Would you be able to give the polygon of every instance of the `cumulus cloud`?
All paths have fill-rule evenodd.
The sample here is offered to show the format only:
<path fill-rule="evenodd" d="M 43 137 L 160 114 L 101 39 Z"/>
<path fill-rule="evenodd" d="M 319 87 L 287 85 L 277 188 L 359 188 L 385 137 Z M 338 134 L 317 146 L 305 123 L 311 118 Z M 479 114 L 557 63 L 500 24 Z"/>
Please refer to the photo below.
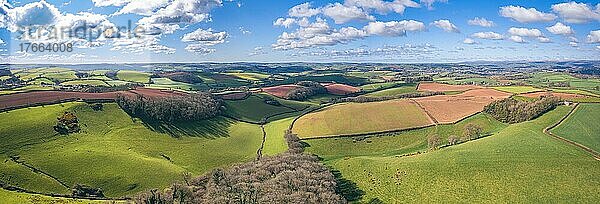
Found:
<path fill-rule="evenodd" d="M 322 9 L 323 14 L 333 19 L 336 24 L 342 24 L 351 21 L 355 20 L 372 21 L 376 19 L 367 13 L 362 9 L 356 6 L 349 6 L 343 5 L 339 3 L 333 3 L 335 4 L 330 4 L 326 6 Z"/>
<path fill-rule="evenodd" d="M 472 34 L 472 37 L 482 39 L 499 40 L 500 40 L 504 39 L 504 36 L 500 34 L 493 32 L 479 32 Z"/>
<path fill-rule="evenodd" d="M 448 20 L 438 20 L 431 23 L 431 24 L 437 27 L 442 29 L 447 32 L 451 32 L 460 33 L 459 29 L 453 24 Z"/>
<path fill-rule="evenodd" d="M 410 0 L 396 0 L 392 1 L 376 0 L 345 0 L 345 5 L 356 6 L 368 10 L 375 10 L 381 14 L 385 14 L 391 12 L 400 13 L 398 14 L 403 14 L 406 8 L 417 8 L 421 6 L 417 3 Z"/>
<path fill-rule="evenodd" d="M 428 9 L 433 9 L 433 4 L 436 2 L 441 2 L 445 3 L 449 1 L 447 0 L 420 0 L 421 3 L 425 5 Z"/>
<path fill-rule="evenodd" d="M 133 0 L 92 0 L 92 1 L 96 7 L 116 6 L 122 6 L 126 5 L 126 4 L 131 2 Z"/>
<path fill-rule="evenodd" d="M 596 5 L 596 9 L 593 11 L 592 7 L 584 3 L 578 3 L 571 1 L 571 2 L 552 5 L 552 10 L 557 13 L 568 23 L 584 23 L 596 20 L 596 21 L 600 21 L 600 4 Z"/>
<path fill-rule="evenodd" d="M 569 42 L 569 45 L 573 47 L 578 47 L 578 43 L 576 42 Z"/>
<path fill-rule="evenodd" d="M 371 22 L 363 28 L 367 33 L 371 35 L 390 36 L 405 36 L 407 31 L 425 31 L 425 25 L 421 22 L 413 20 L 404 20 L 402 21 L 376 22 Z"/>
<path fill-rule="evenodd" d="M 178 24 L 192 24 L 208 20 L 210 17 L 209 13 L 213 8 L 222 6 L 222 0 L 174 0 L 164 7 L 159 9 L 151 15 L 140 19 L 138 23 L 142 25 L 153 26 L 164 30 L 168 33 L 178 28 Z"/>
<path fill-rule="evenodd" d="M 504 17 L 511 18 L 518 22 L 523 23 L 540 22 L 544 22 L 551 21 L 557 18 L 556 15 L 549 13 L 545 13 L 541 12 L 534 8 L 529 8 L 529 9 L 518 6 L 514 6 L 510 6 L 500 7 L 500 15 Z"/>
<path fill-rule="evenodd" d="M 587 35 L 587 41 L 590 43 L 600 43 L 600 30 L 596 30 L 594 31 L 590 31 L 589 35 Z"/>
<path fill-rule="evenodd" d="M 30 3 L 20 7 L 12 8 L 12 9 L 5 5 L 0 10 L 5 14 L 0 16 L 4 16 L 3 22 L 0 22 L 0 27 L 5 27 L 12 32 L 14 32 L 24 27 L 33 26 L 46 26 L 54 24 L 62 15 L 58 9 L 53 5 L 50 4 L 45 1 L 36 2 Z"/>
<path fill-rule="evenodd" d="M 469 20 L 468 19 L 468 24 L 471 25 L 475 25 L 485 27 L 493 27 L 495 25 L 493 21 L 490 21 L 484 18 L 482 18 L 476 17 L 476 18 Z"/>
<path fill-rule="evenodd" d="M 301 26 L 294 32 L 289 33 L 285 32 L 280 35 L 276 43 L 272 45 L 273 49 L 278 50 L 286 50 L 304 48 L 309 48 L 323 46 L 330 46 L 340 44 L 344 44 L 356 40 L 371 36 L 388 36 L 392 37 L 397 36 L 404 36 L 409 31 L 420 31 L 425 30 L 425 25 L 421 22 L 411 20 L 383 22 L 369 22 L 369 24 L 360 29 L 352 27 L 345 27 L 338 29 L 331 28 L 325 20 L 317 17 L 317 21 L 306 26 Z"/>
<path fill-rule="evenodd" d="M 539 42 L 544 43 L 550 43 L 551 41 L 552 40 L 546 37 L 542 37 L 544 36 L 540 37 L 537 38 Z"/>
<path fill-rule="evenodd" d="M 477 44 L 477 42 L 470 38 L 466 38 L 463 42 L 465 44 Z"/>
<path fill-rule="evenodd" d="M 282 26 L 286 28 L 290 28 L 289 27 L 297 22 L 296 19 L 292 18 L 278 18 L 273 24 L 273 25 L 278 26 Z"/>
<path fill-rule="evenodd" d="M 111 51 L 119 51 L 123 53 L 141 54 L 142 53 L 148 51 L 155 53 L 166 54 L 174 54 L 176 50 L 173 48 L 161 45 L 158 36 L 152 35 L 143 35 L 139 38 L 117 38 L 113 40 Z"/>
<path fill-rule="evenodd" d="M 529 37 L 539 37 L 543 36 L 542 32 L 540 30 L 536 29 L 521 28 L 511 27 L 508 31 L 508 33 L 514 36 Z"/>
<path fill-rule="evenodd" d="M 307 3 L 300 4 L 293 7 L 289 9 L 288 14 L 289 16 L 294 17 L 311 17 L 316 15 L 320 13 L 321 12 L 320 9 L 315 8 L 311 8 L 311 4 L 309 2 L 305 2 Z"/>
<path fill-rule="evenodd" d="M 510 36 L 508 39 L 511 41 L 518 43 L 526 43 L 526 41 L 520 36 Z"/>
<path fill-rule="evenodd" d="M 169 3 L 169 0 L 154 0 L 150 1 L 144 0 L 130 0 L 128 3 L 123 6 L 120 10 L 115 13 L 115 15 L 128 14 L 136 14 L 148 16 L 152 15 L 157 9 L 164 7 Z"/>
<path fill-rule="evenodd" d="M 554 25 L 546 28 L 550 33 L 558 35 L 569 35 L 574 34 L 574 30 L 569 26 L 563 24 L 559 22 L 558 22 Z"/>
<path fill-rule="evenodd" d="M 215 32 L 211 29 L 205 30 L 200 28 L 190 33 L 185 34 L 182 38 L 182 42 L 189 42 L 192 44 L 187 45 L 185 49 L 190 52 L 201 54 L 208 54 L 216 51 L 212 46 L 223 43 L 225 42 L 228 35 L 226 32 Z"/>

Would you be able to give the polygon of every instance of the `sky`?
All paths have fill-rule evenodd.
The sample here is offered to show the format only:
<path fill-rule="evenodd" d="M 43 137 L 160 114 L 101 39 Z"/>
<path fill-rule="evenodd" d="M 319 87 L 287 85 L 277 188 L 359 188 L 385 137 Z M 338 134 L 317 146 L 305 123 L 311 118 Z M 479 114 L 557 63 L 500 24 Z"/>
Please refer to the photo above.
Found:
<path fill-rule="evenodd" d="M 529 61 L 600 60 L 600 1 L 543 1 L 539 0 L 515 1 L 432 0 L 340 0 L 334 1 L 312 0 L 81 0 L 0 0 L 0 63 L 114 63 L 225 62 L 350 62 L 417 63 L 484 61 Z M 63 46 L 73 45 L 73 52 L 36 52 L 21 50 L 28 43 Z"/>

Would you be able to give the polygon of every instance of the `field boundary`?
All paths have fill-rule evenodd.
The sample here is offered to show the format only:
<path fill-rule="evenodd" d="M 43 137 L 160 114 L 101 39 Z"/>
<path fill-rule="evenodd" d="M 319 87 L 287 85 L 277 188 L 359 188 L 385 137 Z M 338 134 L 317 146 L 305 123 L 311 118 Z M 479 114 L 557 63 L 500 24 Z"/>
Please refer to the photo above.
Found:
<path fill-rule="evenodd" d="M 46 196 L 54 198 L 75 199 L 89 200 L 100 201 L 130 201 L 133 199 L 126 197 L 119 198 L 95 197 L 81 197 L 69 195 L 60 194 L 44 193 L 29 190 L 16 186 L 6 184 L 0 181 L 0 188 L 1 188 L 8 191 L 15 192 L 24 193 L 34 195 L 39 195 Z"/>
<path fill-rule="evenodd" d="M 411 98 L 409 100 L 414 103 L 424 112 L 425 112 L 428 117 L 429 117 L 430 121 L 434 123 L 434 125 L 435 125 L 439 124 L 439 120 L 438 122 L 437 119 L 428 111 L 419 103 L 415 100 Z"/>
<path fill-rule="evenodd" d="M 57 178 L 58 177 L 53 176 L 50 174 L 35 167 L 24 162 L 25 161 L 21 161 L 16 157 L 11 157 L 11 160 L 16 163 L 21 165 L 31 170 L 32 172 L 41 174 L 53 179 L 64 187 L 68 189 L 72 188 L 64 182 Z"/>
<path fill-rule="evenodd" d="M 542 132 L 554 138 L 570 144 L 580 148 L 581 149 L 591 154 L 592 154 L 592 156 L 598 160 L 600 160 L 600 153 L 599 153 L 594 150 L 593 150 L 586 146 L 557 135 L 551 132 L 551 129 L 553 129 L 561 124 L 573 114 L 579 107 L 579 103 L 577 103 L 574 108 L 572 108 L 568 114 L 563 117 L 556 123 L 550 126 L 546 127 Z"/>
<path fill-rule="evenodd" d="M 389 130 L 373 132 L 363 133 L 347 134 L 343 134 L 337 135 L 310 137 L 306 138 L 302 138 L 299 140 L 313 140 L 318 139 L 339 138 L 354 137 L 367 136 L 381 134 L 392 133 L 396 133 L 408 131 L 417 130 L 435 126 L 438 124 L 428 124 L 430 125 L 421 126 L 406 128 Z"/>

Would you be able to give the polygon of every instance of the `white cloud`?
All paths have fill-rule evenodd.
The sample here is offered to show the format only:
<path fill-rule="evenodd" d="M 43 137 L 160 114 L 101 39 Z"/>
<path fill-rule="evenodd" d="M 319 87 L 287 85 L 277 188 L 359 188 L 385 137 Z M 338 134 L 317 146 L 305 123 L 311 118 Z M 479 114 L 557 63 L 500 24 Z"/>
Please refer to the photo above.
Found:
<path fill-rule="evenodd" d="M 492 21 L 490 21 L 484 18 L 481 18 L 477 17 L 473 19 L 468 21 L 468 24 L 471 25 L 475 25 L 485 27 L 492 27 L 496 24 Z"/>
<path fill-rule="evenodd" d="M 520 36 L 512 36 L 508 38 L 510 40 L 517 43 L 525 43 L 526 41 Z"/>
<path fill-rule="evenodd" d="M 320 9 L 311 8 L 311 4 L 309 2 L 305 2 L 307 3 L 300 4 L 293 7 L 289 9 L 288 14 L 289 16 L 294 17 L 311 17 L 316 15 L 320 13 L 321 12 Z"/>
<path fill-rule="evenodd" d="M 600 50 L 600 46 L 596 46 L 596 49 Z"/>
<path fill-rule="evenodd" d="M 140 54 L 146 51 L 149 51 L 154 53 L 169 54 L 173 54 L 176 50 L 173 48 L 165 46 L 160 44 L 158 36 L 141 35 L 140 38 L 118 38 L 114 39 L 111 50 L 114 51 L 120 51 L 124 53 Z"/>
<path fill-rule="evenodd" d="M 356 6 L 368 10 L 375 10 L 381 14 L 385 14 L 391 12 L 398 13 L 402 15 L 407 7 L 412 8 L 416 8 L 421 6 L 417 3 L 410 0 L 396 0 L 392 1 L 376 0 L 345 0 L 345 5 Z"/>
<path fill-rule="evenodd" d="M 441 2 L 446 3 L 449 1 L 447 0 L 420 0 L 421 3 L 427 6 L 428 9 L 433 9 L 433 4 L 436 2 Z"/>
<path fill-rule="evenodd" d="M 169 0 L 150 0 L 152 1 L 144 0 L 130 0 L 125 6 L 115 13 L 115 15 L 128 14 L 136 14 L 149 16 L 153 14 L 157 9 L 165 7 L 169 2 Z"/>
<path fill-rule="evenodd" d="M 493 32 L 480 32 L 472 34 L 472 37 L 476 38 L 485 39 L 496 40 L 500 40 L 504 39 L 504 36 L 500 34 Z"/>
<path fill-rule="evenodd" d="M 150 16 L 140 19 L 138 24 L 153 26 L 170 31 L 174 28 L 178 28 L 178 24 L 191 24 L 209 20 L 210 16 L 209 12 L 216 7 L 222 6 L 222 0 L 174 0 L 164 7 L 159 9 Z"/>
<path fill-rule="evenodd" d="M 291 33 L 285 32 L 280 35 L 276 43 L 272 45 L 272 48 L 276 50 L 285 50 L 316 47 L 323 46 L 329 46 L 348 43 L 352 41 L 371 36 L 389 36 L 393 37 L 406 35 L 407 31 L 420 31 L 425 30 L 425 25 L 421 22 L 411 20 L 383 22 L 369 22 L 369 24 L 360 29 L 352 27 L 345 27 L 338 29 L 334 29 L 329 26 L 326 21 L 317 17 L 317 21 L 306 26 L 299 27 L 296 31 Z"/>
<path fill-rule="evenodd" d="M 514 36 L 529 37 L 539 37 L 543 36 L 542 32 L 540 30 L 536 29 L 521 28 L 511 27 L 508 31 L 508 33 Z"/>
<path fill-rule="evenodd" d="M 568 37 L 571 42 L 579 42 L 579 41 L 576 37 L 572 36 L 570 36 Z"/>
<path fill-rule="evenodd" d="M 212 46 L 218 44 L 224 43 L 228 35 L 226 32 L 215 32 L 214 33 L 212 29 L 205 30 L 200 28 L 195 31 L 186 34 L 182 37 L 182 41 L 185 42 L 193 42 L 199 44 L 201 44 L 207 46 Z"/>
<path fill-rule="evenodd" d="M 342 24 L 350 21 L 357 20 L 372 21 L 376 19 L 367 13 L 359 7 L 355 6 L 346 6 L 339 3 L 333 3 L 335 4 L 330 4 L 326 6 L 322 9 L 323 14 L 333 19 L 336 24 Z"/>
<path fill-rule="evenodd" d="M 292 18 L 278 18 L 273 24 L 273 25 L 278 26 L 282 26 L 286 28 L 288 28 L 295 23 L 296 23 L 296 19 Z"/>
<path fill-rule="evenodd" d="M 126 4 L 131 2 L 133 0 L 92 0 L 92 1 L 96 7 L 116 6 L 118 6 L 118 7 L 126 5 Z"/>
<path fill-rule="evenodd" d="M 590 31 L 589 35 L 587 35 L 587 41 L 590 43 L 600 43 L 600 30 L 596 30 L 594 31 Z"/>
<path fill-rule="evenodd" d="M 557 13 L 568 23 L 584 23 L 595 20 L 600 22 L 600 4 L 596 5 L 596 10 L 593 10 L 592 7 L 584 3 L 578 3 L 571 1 L 571 2 L 552 5 L 552 10 Z"/>
<path fill-rule="evenodd" d="M 363 28 L 366 32 L 372 35 L 389 36 L 405 36 L 407 31 L 425 31 L 425 25 L 421 22 L 413 20 L 403 20 L 403 21 L 375 22 L 371 22 Z"/>
<path fill-rule="evenodd" d="M 18 7 L 11 9 L 7 7 L 1 9 L 7 14 L 1 16 L 5 16 L 2 23 L 0 21 L 0 27 L 6 27 L 12 32 L 14 32 L 28 26 L 45 26 L 54 24 L 58 19 L 62 16 L 60 12 L 55 6 L 50 4 L 45 1 L 36 2 L 27 4 L 21 7 Z"/>
<path fill-rule="evenodd" d="M 466 38 L 463 42 L 465 44 L 477 44 L 477 42 L 470 38 Z"/>
<path fill-rule="evenodd" d="M 439 20 L 435 21 L 431 24 L 437 27 L 442 29 L 447 32 L 451 32 L 460 33 L 459 29 L 453 24 L 448 20 Z"/>
<path fill-rule="evenodd" d="M 576 42 L 569 42 L 569 45 L 573 47 L 578 47 L 578 43 Z"/>
<path fill-rule="evenodd" d="M 539 11 L 534 8 L 527 9 L 519 6 L 514 6 L 510 6 L 500 7 L 500 15 L 504 17 L 511 18 L 518 22 L 524 23 L 537 22 L 551 21 L 556 19 L 556 15 L 549 13 L 544 13 Z"/>
<path fill-rule="evenodd" d="M 544 43 L 550 43 L 551 41 L 552 40 L 546 37 L 539 37 L 537 38 L 539 42 Z"/>
<path fill-rule="evenodd" d="M 563 24 L 559 22 L 558 22 L 554 25 L 546 28 L 550 33 L 558 35 L 569 35 L 574 34 L 574 30 L 569 26 Z"/>

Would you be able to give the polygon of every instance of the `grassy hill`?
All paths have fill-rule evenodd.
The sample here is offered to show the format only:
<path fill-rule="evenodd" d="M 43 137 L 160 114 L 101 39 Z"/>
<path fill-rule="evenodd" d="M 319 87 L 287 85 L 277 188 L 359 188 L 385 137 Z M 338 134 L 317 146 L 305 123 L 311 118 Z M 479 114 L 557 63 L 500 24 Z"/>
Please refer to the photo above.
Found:
<path fill-rule="evenodd" d="M 377 97 L 386 96 L 390 96 L 402 94 L 409 93 L 417 92 L 416 88 L 416 84 L 402 84 L 401 86 L 393 88 L 386 89 L 379 91 L 373 92 L 365 95 L 368 96 Z"/>
<path fill-rule="evenodd" d="M 409 157 L 387 157 L 365 156 L 329 161 L 327 164 L 340 171 L 343 178 L 353 181 L 364 192 L 363 200 L 368 201 L 376 198 L 387 203 L 404 202 L 462 202 L 466 200 L 470 202 L 549 203 L 600 202 L 597 192 L 600 190 L 600 163 L 587 153 L 544 134 L 542 130 L 558 121 L 569 111 L 569 107 L 558 107 L 557 109 L 540 117 L 533 121 L 510 125 L 496 135 L 450 147 L 433 152 Z"/>
<path fill-rule="evenodd" d="M 560 136 L 573 141 L 579 143 L 596 151 L 600 153 L 600 127 L 597 122 L 600 121 L 600 104 L 580 104 L 576 111 L 566 120 L 558 126 L 550 131 Z"/>
<path fill-rule="evenodd" d="M 251 96 L 243 100 L 225 101 L 225 105 L 226 109 L 225 114 L 231 117 L 238 119 L 257 123 L 262 121 L 264 118 L 284 113 L 296 112 L 305 108 L 308 107 L 308 104 L 297 102 L 278 99 L 271 97 L 273 100 L 277 100 L 282 105 L 272 105 L 265 103 L 264 95 L 251 95 Z"/>
<path fill-rule="evenodd" d="M 79 183 L 102 188 L 106 196 L 117 197 L 128 195 L 153 188 L 162 188 L 177 180 L 181 180 L 183 172 L 190 172 L 196 176 L 216 168 L 254 159 L 262 141 L 262 131 L 259 126 L 230 120 L 225 118 L 217 118 L 207 121 L 167 125 L 144 121 L 130 117 L 115 104 L 105 104 L 103 111 L 94 111 L 86 103 L 66 103 L 59 105 L 22 109 L 0 114 L 0 128 L 3 132 L 0 136 L 3 142 L 0 146 L 0 160 L 8 161 L 9 156 L 18 156 L 20 161 L 39 169 L 57 178 L 69 186 Z M 20 186 L 29 190 L 44 192 L 64 193 L 68 190 L 44 176 L 33 174 L 15 163 L 3 162 L 0 166 L 1 172 L 0 181 Z M 65 111 L 74 111 L 78 117 L 82 128 L 81 133 L 64 136 L 55 134 L 52 128 L 58 116 Z"/>

